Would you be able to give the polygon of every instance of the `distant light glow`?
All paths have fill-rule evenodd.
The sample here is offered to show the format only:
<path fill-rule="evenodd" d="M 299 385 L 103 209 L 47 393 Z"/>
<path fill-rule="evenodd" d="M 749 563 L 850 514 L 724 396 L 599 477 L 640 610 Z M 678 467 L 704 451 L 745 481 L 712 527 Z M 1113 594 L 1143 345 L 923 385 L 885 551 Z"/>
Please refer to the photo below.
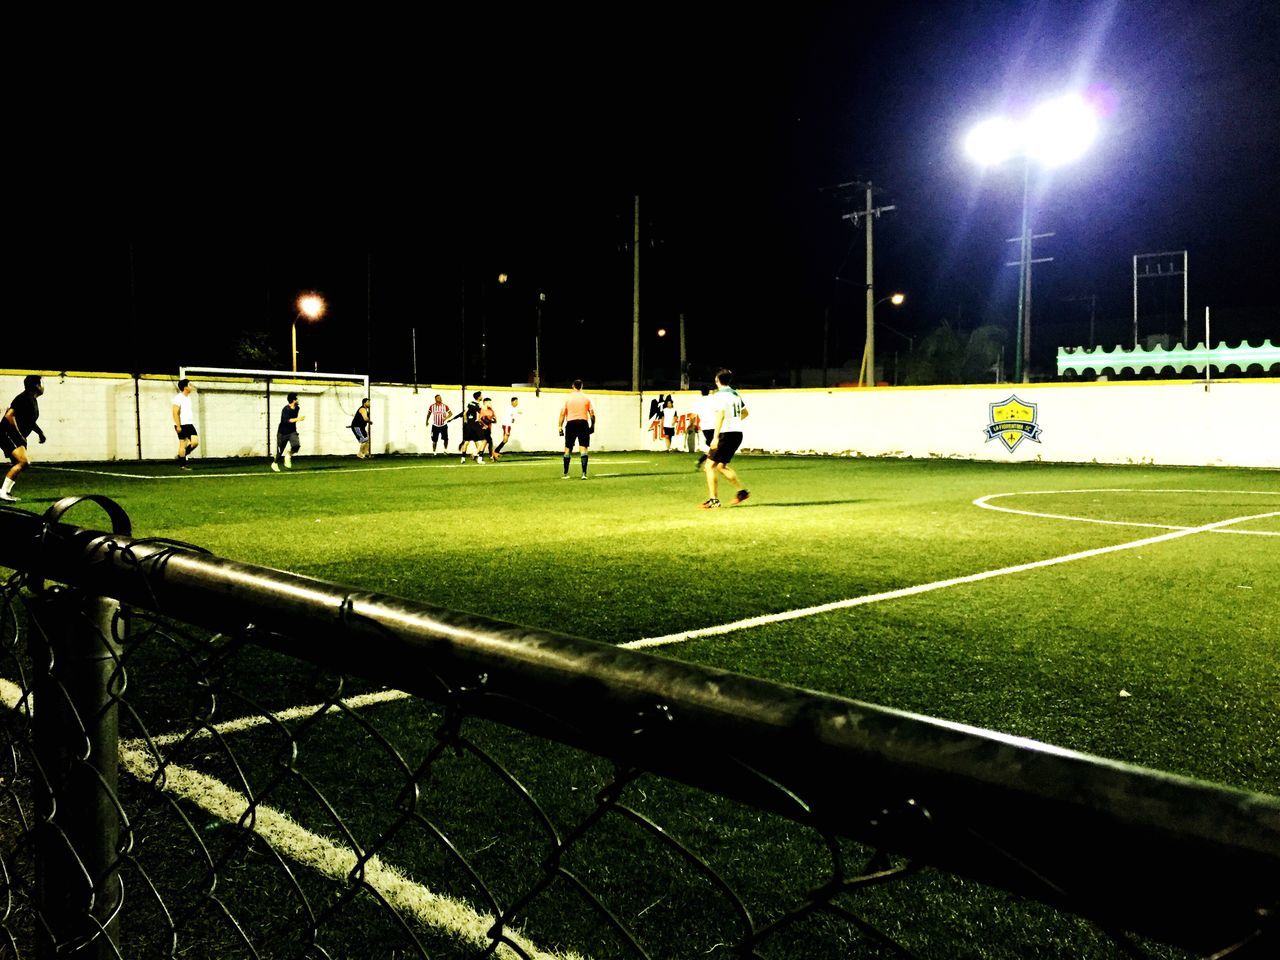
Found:
<path fill-rule="evenodd" d="M 506 273 L 499 273 L 497 278 L 499 284 L 506 284 L 509 278 Z"/>
<path fill-rule="evenodd" d="M 890 302 L 895 306 L 901 305 L 905 300 L 905 295 L 901 293 L 895 293 L 890 298 Z"/>
<path fill-rule="evenodd" d="M 1079 94 L 1072 93 L 1045 102 L 1036 107 L 1025 119 L 1018 121 L 1005 117 L 992 118 L 974 127 L 966 138 L 965 149 L 970 158 L 983 166 L 996 166 L 1016 156 L 1025 156 L 1047 167 L 1061 166 L 1081 157 L 1098 136 L 1098 115 L 1096 109 Z"/>
<path fill-rule="evenodd" d="M 666 328 L 657 328 L 656 335 L 661 338 L 666 336 L 667 332 Z"/>
<path fill-rule="evenodd" d="M 324 314 L 326 309 L 326 303 L 321 296 L 314 294 L 306 294 L 299 297 L 297 303 L 298 309 L 301 314 L 311 320 L 316 320 Z"/>

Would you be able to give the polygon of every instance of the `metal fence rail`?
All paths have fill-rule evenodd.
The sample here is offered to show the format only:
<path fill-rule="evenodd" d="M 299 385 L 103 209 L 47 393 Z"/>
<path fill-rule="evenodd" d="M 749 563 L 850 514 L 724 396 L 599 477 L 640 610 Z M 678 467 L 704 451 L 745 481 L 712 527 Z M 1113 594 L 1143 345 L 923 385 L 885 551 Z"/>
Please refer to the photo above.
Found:
<path fill-rule="evenodd" d="M 1280 942 L 1280 800 L 1108 761 L 1011 737 L 552 633 L 522 628 L 211 556 L 188 545 L 132 538 L 124 512 L 105 499 L 89 497 L 109 512 L 112 534 L 61 523 L 74 498 L 56 504 L 45 517 L 0 508 L 0 563 L 15 570 L 0 607 L 0 692 L 4 693 L 0 787 L 0 942 L 16 956 L 670 956 L 939 956 L 920 926 L 966 927 L 975 913 L 1010 915 L 983 933 L 1028 942 L 973 946 L 975 956 L 1017 955 L 1036 950 L 1042 921 L 1111 956 L 1262 955 Z"/>

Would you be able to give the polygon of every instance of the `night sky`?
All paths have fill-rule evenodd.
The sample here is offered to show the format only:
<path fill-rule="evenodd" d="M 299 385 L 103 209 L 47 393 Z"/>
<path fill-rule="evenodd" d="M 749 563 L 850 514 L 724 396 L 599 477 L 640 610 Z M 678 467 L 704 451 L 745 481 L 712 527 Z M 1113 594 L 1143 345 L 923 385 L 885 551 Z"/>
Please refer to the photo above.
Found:
<path fill-rule="evenodd" d="M 876 222 L 876 293 L 907 292 L 907 305 L 882 317 L 902 335 L 878 334 L 881 358 L 944 321 L 962 330 L 996 322 L 1012 333 L 1016 309 L 1016 244 L 1022 196 L 1018 169 L 980 172 L 960 148 L 971 124 L 1069 89 L 1086 90 L 1107 108 L 1100 139 L 1082 161 L 1033 181 L 1033 229 L 1056 235 L 1037 244 L 1033 311 L 1033 372 L 1048 375 L 1056 347 L 1086 342 L 1091 296 L 1097 296 L 1097 337 L 1105 346 L 1130 340 L 1132 255 L 1189 249 L 1192 332 L 1212 306 L 1216 340 L 1279 338 L 1280 7 L 1268 0 L 1138 3 L 971 3 L 716 5 L 597 7 L 571 13 L 487 8 L 407 19 L 184 26 L 167 46 L 135 39 L 75 73 L 53 112 L 34 109 L 29 200 L 36 212 L 10 261 L 28 316 L 10 323 L 0 366 L 172 373 L 182 364 L 239 366 L 246 341 L 287 369 L 294 297 L 315 289 L 331 302 L 324 322 L 299 329 L 301 366 L 411 380 L 415 340 L 419 381 L 508 383 L 529 379 L 538 292 L 543 292 L 544 379 L 618 384 L 630 380 L 632 196 L 641 195 L 644 377 L 675 386 L 677 338 L 655 336 L 684 312 L 695 379 L 727 363 L 749 384 L 789 383 L 792 369 L 822 365 L 824 312 L 829 312 L 829 363 L 848 365 L 863 349 L 863 232 L 840 218 L 855 205 L 830 187 L 869 178 L 894 210 Z M 1154 279 L 1141 286 L 1142 333 L 1181 333 L 1181 283 Z"/>

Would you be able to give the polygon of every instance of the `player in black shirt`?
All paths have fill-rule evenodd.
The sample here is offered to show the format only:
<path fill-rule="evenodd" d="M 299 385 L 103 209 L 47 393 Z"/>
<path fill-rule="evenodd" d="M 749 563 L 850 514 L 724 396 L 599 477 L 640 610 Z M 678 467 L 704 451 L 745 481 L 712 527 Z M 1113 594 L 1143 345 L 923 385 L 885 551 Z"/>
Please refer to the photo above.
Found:
<path fill-rule="evenodd" d="M 463 415 L 463 438 L 459 450 L 462 455 L 461 462 L 466 463 L 469 445 L 474 444 L 474 458 L 477 463 L 483 463 L 480 453 L 483 436 L 480 421 L 482 391 L 475 391 L 472 401 L 468 403 Z"/>
<path fill-rule="evenodd" d="M 13 463 L 0 486 L 0 501 L 16 502 L 20 499 L 11 493 L 15 480 L 30 462 L 26 450 L 26 438 L 33 431 L 38 435 L 40 444 L 46 442 L 46 436 L 38 425 L 39 411 L 38 399 L 44 392 L 41 376 L 29 375 L 24 378 L 24 391 L 15 397 L 0 421 L 0 448 Z"/>
<path fill-rule="evenodd" d="M 287 395 L 288 402 L 282 409 L 277 432 L 277 452 L 270 465 L 273 471 L 280 472 L 278 461 L 282 456 L 285 468 L 292 468 L 292 455 L 297 453 L 300 448 L 300 441 L 297 430 L 297 423 L 306 418 L 299 413 L 300 407 L 297 394 L 292 392 Z"/>

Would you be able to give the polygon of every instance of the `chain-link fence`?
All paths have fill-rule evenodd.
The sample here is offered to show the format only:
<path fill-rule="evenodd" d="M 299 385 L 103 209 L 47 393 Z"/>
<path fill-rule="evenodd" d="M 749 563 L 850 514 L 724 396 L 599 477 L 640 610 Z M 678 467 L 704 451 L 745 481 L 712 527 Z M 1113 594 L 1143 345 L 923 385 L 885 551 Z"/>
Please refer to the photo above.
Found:
<path fill-rule="evenodd" d="M 0 955 L 48 957 L 770 957 L 1260 956 L 1276 947 L 1280 891 L 1280 801 L 1088 757 L 1069 751 L 565 636 L 524 629 L 214 557 L 188 545 L 131 538 L 125 514 L 113 502 L 91 497 L 109 512 L 113 534 L 61 524 L 69 499 L 45 516 L 0 509 L 0 563 L 18 571 L 4 587 L 1 606 Z"/>

